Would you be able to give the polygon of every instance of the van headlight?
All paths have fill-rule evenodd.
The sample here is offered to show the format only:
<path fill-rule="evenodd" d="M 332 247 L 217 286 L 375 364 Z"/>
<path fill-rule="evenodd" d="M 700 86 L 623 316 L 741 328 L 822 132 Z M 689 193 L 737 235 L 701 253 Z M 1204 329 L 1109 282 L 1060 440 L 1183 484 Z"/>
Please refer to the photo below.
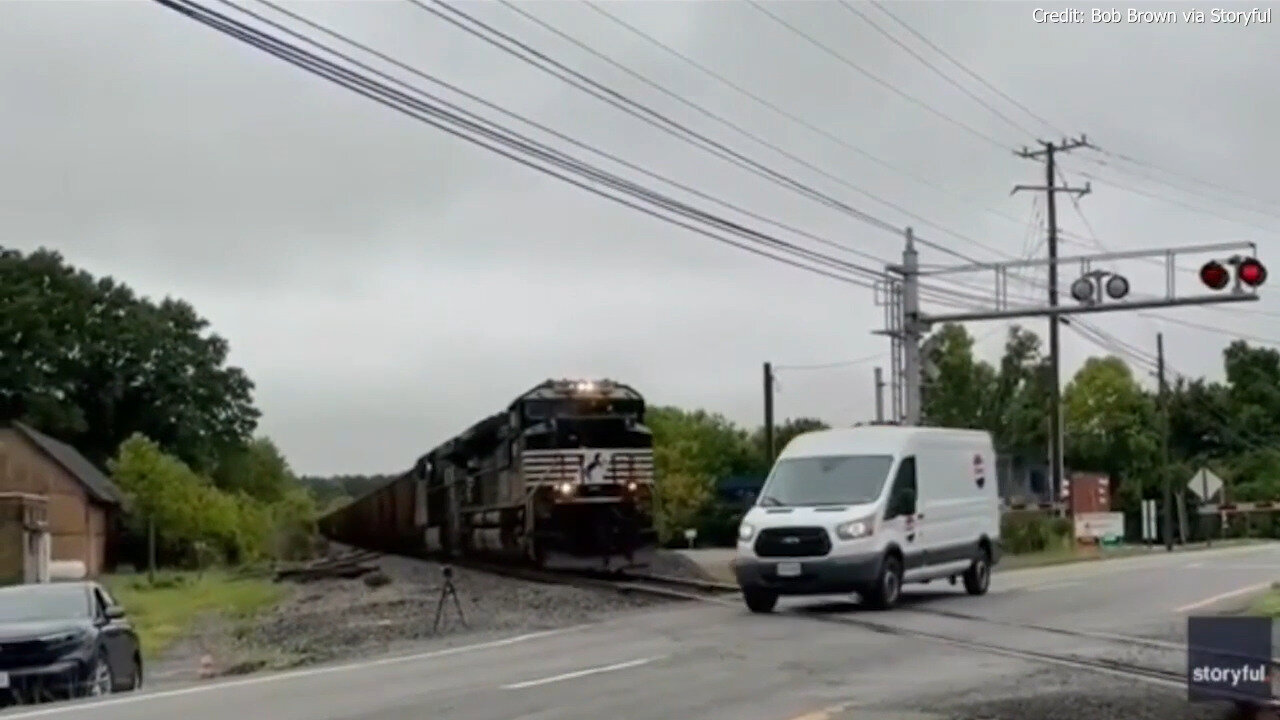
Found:
<path fill-rule="evenodd" d="M 842 523 L 836 526 L 835 531 L 838 537 L 843 540 L 853 540 L 871 535 L 873 530 L 872 518 L 866 518 Z"/>
<path fill-rule="evenodd" d="M 740 542 L 747 542 L 751 540 L 754 534 L 754 528 L 749 524 L 744 522 L 740 524 L 738 537 Z"/>

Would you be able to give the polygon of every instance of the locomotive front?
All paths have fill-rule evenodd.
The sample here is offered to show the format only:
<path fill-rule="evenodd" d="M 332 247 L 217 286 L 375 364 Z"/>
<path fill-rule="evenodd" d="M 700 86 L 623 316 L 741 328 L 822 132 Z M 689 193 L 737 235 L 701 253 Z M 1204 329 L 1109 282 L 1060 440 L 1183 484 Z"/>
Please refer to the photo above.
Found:
<path fill-rule="evenodd" d="M 536 561 L 545 567 L 611 569 L 645 563 L 656 544 L 653 516 L 654 468 L 652 434 L 644 424 L 645 401 L 632 387 L 610 381 L 560 381 L 548 381 L 523 397 L 513 407 L 521 425 L 520 466 L 533 511 L 533 535 Z"/>

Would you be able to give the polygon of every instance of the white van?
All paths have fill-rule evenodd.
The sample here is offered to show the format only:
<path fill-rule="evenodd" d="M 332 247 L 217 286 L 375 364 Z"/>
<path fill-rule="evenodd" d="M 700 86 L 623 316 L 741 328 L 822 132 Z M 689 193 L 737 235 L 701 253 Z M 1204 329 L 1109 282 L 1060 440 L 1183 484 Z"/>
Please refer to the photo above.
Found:
<path fill-rule="evenodd" d="M 870 426 L 812 432 L 795 437 L 781 452 L 757 499 L 740 526 L 734 570 L 748 607 L 752 612 L 771 613 L 781 595 L 857 594 L 870 605 L 886 610 L 897 603 L 903 583 L 962 578 L 965 589 L 974 596 L 987 593 L 991 569 L 1000 557 L 1000 514 L 993 443 L 988 432 L 924 427 Z"/>

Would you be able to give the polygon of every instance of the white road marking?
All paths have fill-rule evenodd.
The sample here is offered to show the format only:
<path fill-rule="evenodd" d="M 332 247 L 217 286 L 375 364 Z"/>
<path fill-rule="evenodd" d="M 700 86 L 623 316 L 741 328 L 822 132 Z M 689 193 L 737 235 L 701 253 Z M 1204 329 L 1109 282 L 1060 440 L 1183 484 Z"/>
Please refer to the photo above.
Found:
<path fill-rule="evenodd" d="M 594 623 L 529 633 L 486 642 L 412 654 L 396 656 L 339 665 L 298 670 L 157 692 L 122 696 L 114 696 L 95 701 L 65 704 L 47 708 L 9 714 L 0 711 L 0 720 L 12 720 L 82 712 L 94 712 L 107 707 L 187 695 L 231 688 L 269 683 L 284 680 L 315 676 L 409 662 L 501 647 L 593 627 Z"/>
<path fill-rule="evenodd" d="M 1182 613 L 1192 611 L 1211 606 L 1225 600 L 1244 595 L 1261 591 L 1270 588 L 1273 583 L 1269 581 L 1241 588 L 1235 590 L 1210 597 L 1200 601 L 1183 606 L 1174 610 L 1175 613 Z"/>
<path fill-rule="evenodd" d="M 1084 584 L 1082 580 L 1075 580 L 1073 581 L 1068 581 L 1028 586 L 1021 589 L 1031 592 L 1035 592 L 1062 588 Z"/>
<path fill-rule="evenodd" d="M 1191 563 L 1185 566 L 1185 567 L 1190 568 L 1197 568 L 1202 567 L 1204 563 L 1200 562 L 1195 562 L 1197 563 Z"/>
<path fill-rule="evenodd" d="M 501 686 L 504 689 L 519 689 L 536 686 L 597 674 L 634 667 L 650 663 L 666 656 L 657 656 L 628 661 L 605 666 L 599 666 L 543 678 Z"/>

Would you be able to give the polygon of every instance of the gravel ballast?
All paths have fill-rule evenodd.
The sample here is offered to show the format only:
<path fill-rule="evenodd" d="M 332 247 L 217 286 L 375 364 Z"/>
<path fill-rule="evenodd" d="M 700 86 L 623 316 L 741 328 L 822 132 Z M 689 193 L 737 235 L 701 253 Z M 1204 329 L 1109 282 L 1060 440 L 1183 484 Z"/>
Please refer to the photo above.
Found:
<path fill-rule="evenodd" d="M 363 657 L 384 653 L 406 643 L 447 636 L 545 630 L 601 620 L 632 610 L 649 608 L 678 601 L 650 596 L 563 584 L 546 584 L 454 567 L 452 580 L 458 602 L 446 596 L 437 631 L 433 626 L 445 583 L 440 563 L 386 555 L 375 562 L 390 583 L 371 588 L 362 580 L 325 580 L 291 585 L 290 595 L 269 612 L 241 624 L 217 642 L 204 641 L 206 645 L 218 645 L 219 665 L 226 672 L 244 672 Z M 678 555 L 662 553 L 652 572 L 685 577 L 702 577 L 695 564 Z M 459 619 L 456 605 L 461 604 L 463 619 Z"/>

